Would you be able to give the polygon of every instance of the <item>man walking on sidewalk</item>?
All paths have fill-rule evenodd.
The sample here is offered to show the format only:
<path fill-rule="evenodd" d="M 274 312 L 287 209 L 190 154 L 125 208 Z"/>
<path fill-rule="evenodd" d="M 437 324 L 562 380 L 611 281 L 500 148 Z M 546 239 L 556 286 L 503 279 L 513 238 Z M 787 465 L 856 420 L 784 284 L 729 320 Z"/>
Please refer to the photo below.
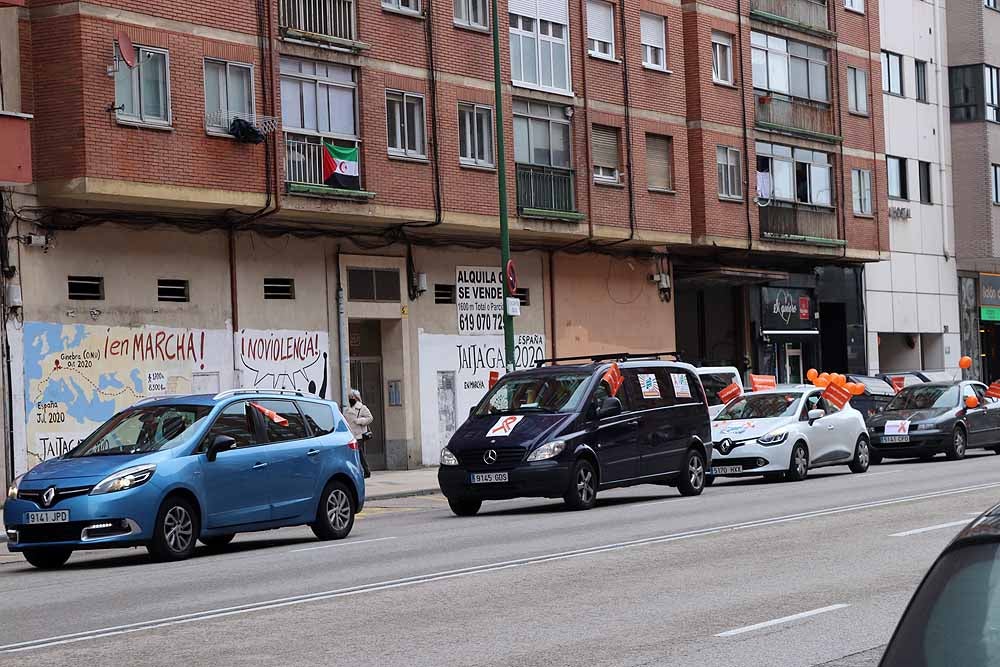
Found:
<path fill-rule="evenodd" d="M 350 429 L 357 441 L 359 446 L 360 459 L 364 472 L 364 477 L 368 479 L 371 475 L 365 456 L 366 442 L 372 438 L 370 427 L 373 421 L 372 413 L 362 401 L 359 391 L 352 388 L 349 392 L 349 406 L 344 411 L 344 415 Z"/>

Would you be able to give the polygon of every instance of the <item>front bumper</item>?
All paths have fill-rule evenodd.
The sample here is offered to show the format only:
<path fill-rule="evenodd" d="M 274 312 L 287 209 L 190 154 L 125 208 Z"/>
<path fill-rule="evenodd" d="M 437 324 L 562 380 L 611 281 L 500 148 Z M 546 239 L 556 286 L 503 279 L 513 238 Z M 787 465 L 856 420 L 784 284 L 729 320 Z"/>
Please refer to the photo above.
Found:
<path fill-rule="evenodd" d="M 513 468 L 501 469 L 459 466 L 440 466 L 438 472 L 439 485 L 445 496 L 489 500 L 496 500 L 523 497 L 539 497 L 552 498 L 563 497 L 569 486 L 570 464 L 551 460 L 522 464 Z M 495 473 L 504 472 L 508 473 L 509 482 L 478 484 L 473 484 L 470 477 L 474 473 Z"/>
<path fill-rule="evenodd" d="M 928 430 L 926 431 L 914 431 L 909 434 L 910 441 L 906 443 L 882 443 L 883 434 L 870 433 L 871 449 L 882 456 L 889 458 L 905 458 L 937 454 L 945 451 L 951 441 L 951 434 L 940 430 Z"/>
<path fill-rule="evenodd" d="M 717 477 L 734 477 L 760 475 L 775 472 L 783 472 L 788 470 L 791 457 L 792 442 L 786 440 L 786 442 L 772 446 L 759 445 L 756 441 L 750 441 L 735 447 L 727 455 L 723 455 L 718 449 L 713 447 L 711 474 Z M 720 474 L 714 471 L 718 468 L 724 468 L 731 466 L 742 466 L 743 471 L 739 473 L 726 473 Z"/>

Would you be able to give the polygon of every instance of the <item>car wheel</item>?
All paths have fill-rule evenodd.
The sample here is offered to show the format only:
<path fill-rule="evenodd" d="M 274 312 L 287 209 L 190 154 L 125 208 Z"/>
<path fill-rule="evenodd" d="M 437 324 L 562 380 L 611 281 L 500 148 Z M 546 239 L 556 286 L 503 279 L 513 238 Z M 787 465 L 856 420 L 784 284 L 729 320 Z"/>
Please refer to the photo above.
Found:
<path fill-rule="evenodd" d="M 346 538 L 351 531 L 355 520 L 355 504 L 353 495 L 348 487 L 342 481 L 331 481 L 326 486 L 321 494 L 315 521 L 311 526 L 314 533 L 319 540 L 338 540 Z"/>
<path fill-rule="evenodd" d="M 996 454 L 1000 454 L 1000 446 L 996 446 L 990 449 Z"/>
<path fill-rule="evenodd" d="M 704 481 L 704 486 L 709 487 L 713 486 L 716 479 L 715 475 L 710 474 L 706 474 Z"/>
<path fill-rule="evenodd" d="M 178 495 L 165 500 L 157 516 L 152 542 L 147 547 L 150 553 L 158 561 L 173 561 L 185 559 L 191 556 L 194 552 L 200 530 L 199 517 L 189 501 Z"/>
<path fill-rule="evenodd" d="M 482 500 L 473 498 L 463 498 L 458 497 L 454 498 L 448 498 L 448 504 L 454 514 L 460 517 L 469 517 L 474 516 L 480 511 L 482 504 Z"/>
<path fill-rule="evenodd" d="M 200 541 L 207 547 L 211 549 L 220 549 L 231 543 L 236 534 L 223 534 L 221 535 L 217 535 L 200 538 Z"/>
<path fill-rule="evenodd" d="M 856 444 L 854 457 L 849 466 L 852 473 L 863 473 L 868 470 L 870 463 L 870 448 L 867 440 L 864 436 L 860 436 Z"/>
<path fill-rule="evenodd" d="M 883 463 L 883 456 L 879 453 L 873 450 L 869 446 L 870 465 L 877 465 Z"/>
<path fill-rule="evenodd" d="M 68 560 L 72 552 L 72 549 L 28 549 L 23 551 L 23 555 L 27 562 L 36 568 L 41 569 L 57 569 L 63 566 Z"/>
<path fill-rule="evenodd" d="M 945 454 L 949 460 L 960 460 L 964 458 L 966 453 L 967 443 L 965 430 L 959 426 L 955 428 L 952 440 Z"/>
<path fill-rule="evenodd" d="M 696 496 L 701 494 L 705 486 L 705 472 L 704 457 L 702 453 L 695 449 L 689 449 L 685 457 L 683 465 L 679 475 L 677 488 L 682 495 L 687 496 Z"/>
<path fill-rule="evenodd" d="M 808 455 L 808 451 L 803 443 L 797 443 L 793 448 L 790 459 L 789 468 L 785 478 L 790 481 L 800 481 L 806 478 L 809 466 Z"/>
<path fill-rule="evenodd" d="M 597 476 L 593 465 L 588 459 L 579 459 L 574 466 L 570 478 L 570 486 L 563 497 L 568 508 L 572 510 L 585 510 L 590 509 L 596 504 L 597 486 Z"/>

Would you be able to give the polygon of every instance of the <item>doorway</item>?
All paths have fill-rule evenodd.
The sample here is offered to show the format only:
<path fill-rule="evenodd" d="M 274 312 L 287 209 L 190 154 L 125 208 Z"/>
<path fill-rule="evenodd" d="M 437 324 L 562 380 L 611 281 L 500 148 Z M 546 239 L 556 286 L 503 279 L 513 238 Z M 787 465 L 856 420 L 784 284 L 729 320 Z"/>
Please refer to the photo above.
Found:
<path fill-rule="evenodd" d="M 383 384 L 383 364 L 381 350 L 381 328 L 379 320 L 361 320 L 349 322 L 350 384 L 361 393 L 362 400 L 372 413 L 373 421 L 370 428 L 373 437 L 365 442 L 365 455 L 370 468 L 374 470 L 385 470 L 387 466 L 385 443 L 385 414 Z"/>
<path fill-rule="evenodd" d="M 784 382 L 791 384 L 799 384 L 803 383 L 802 345 L 798 342 L 786 342 L 784 345 L 785 367 L 785 375 Z"/>
<path fill-rule="evenodd" d="M 830 372 L 846 373 L 850 370 L 848 366 L 847 314 L 845 302 L 821 302 L 819 307 L 820 311 L 821 363 L 824 370 Z"/>

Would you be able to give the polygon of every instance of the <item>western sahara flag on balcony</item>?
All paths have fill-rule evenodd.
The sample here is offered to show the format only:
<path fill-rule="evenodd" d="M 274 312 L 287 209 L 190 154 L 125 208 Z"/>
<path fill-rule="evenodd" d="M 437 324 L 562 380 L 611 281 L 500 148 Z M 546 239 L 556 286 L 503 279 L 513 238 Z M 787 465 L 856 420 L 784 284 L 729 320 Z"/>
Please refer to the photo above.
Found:
<path fill-rule="evenodd" d="M 359 152 L 357 147 L 346 148 L 323 142 L 323 179 L 326 186 L 334 188 L 360 190 L 359 166 L 358 157 Z"/>

